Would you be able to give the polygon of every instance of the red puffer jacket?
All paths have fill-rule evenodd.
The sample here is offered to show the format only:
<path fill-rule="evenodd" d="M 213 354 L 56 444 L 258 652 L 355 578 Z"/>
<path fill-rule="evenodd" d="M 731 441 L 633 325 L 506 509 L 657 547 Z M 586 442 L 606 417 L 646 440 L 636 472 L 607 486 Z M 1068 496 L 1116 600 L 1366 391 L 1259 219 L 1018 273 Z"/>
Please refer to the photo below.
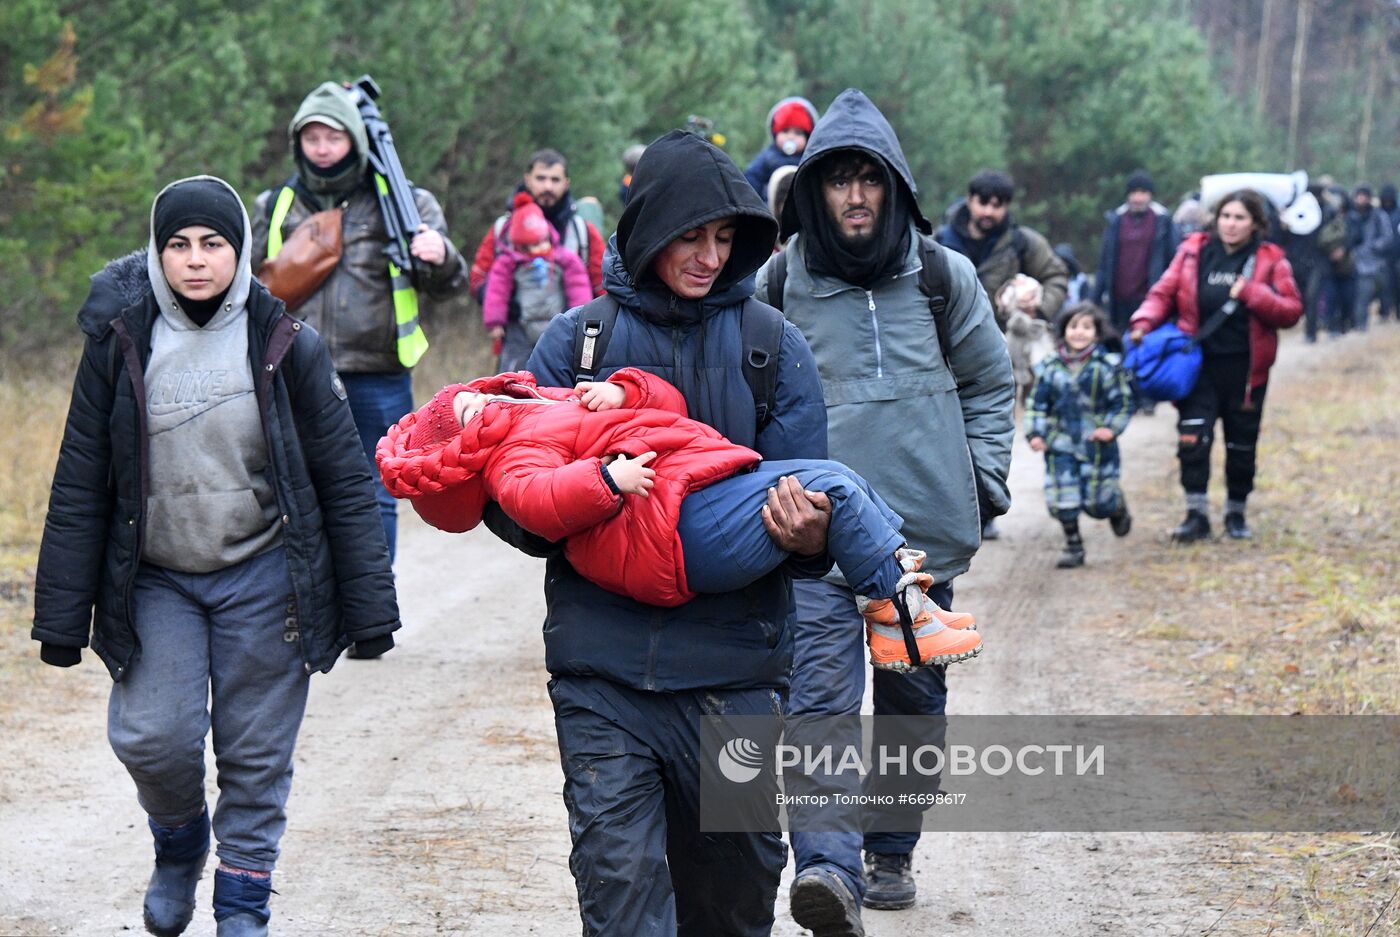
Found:
<path fill-rule="evenodd" d="M 507 373 L 445 388 L 418 412 L 403 417 L 378 444 L 376 457 L 385 486 L 396 497 L 409 499 L 420 516 L 438 528 L 458 532 L 478 525 L 486 502 L 492 499 L 523 528 L 551 540 L 564 540 L 565 556 L 578 572 L 604 588 L 658 606 L 677 607 L 695 596 L 687 589 L 682 548 L 677 530 L 682 499 L 688 494 L 758 463 L 760 454 L 730 442 L 710 427 L 689 418 L 680 391 L 659 377 L 637 369 L 623 369 L 609 378 L 627 391 L 622 409 L 594 412 L 581 405 L 571 389 L 538 387 L 530 372 Z M 601 458 L 613 454 L 639 455 L 654 450 L 655 483 L 648 497 L 615 495 L 600 472 Z M 452 397 L 463 390 L 506 395 L 521 401 L 494 401 L 458 432 L 451 410 Z M 452 423 L 449 432 L 442 432 L 443 413 Z"/>
<path fill-rule="evenodd" d="M 1250 374 L 1246 392 L 1264 384 L 1277 354 L 1277 329 L 1295 326 L 1302 314 L 1302 301 L 1289 264 L 1282 249 L 1271 242 L 1261 240 L 1257 249 L 1254 274 L 1241 290 L 1239 301 L 1249 317 Z M 1184 334 L 1195 335 L 1200 325 L 1198 298 L 1200 253 L 1210 234 L 1199 232 L 1186 237 L 1165 273 L 1151 288 L 1147 297 L 1131 319 L 1129 328 L 1150 331 L 1167 321 L 1175 310 L 1178 326 Z"/>

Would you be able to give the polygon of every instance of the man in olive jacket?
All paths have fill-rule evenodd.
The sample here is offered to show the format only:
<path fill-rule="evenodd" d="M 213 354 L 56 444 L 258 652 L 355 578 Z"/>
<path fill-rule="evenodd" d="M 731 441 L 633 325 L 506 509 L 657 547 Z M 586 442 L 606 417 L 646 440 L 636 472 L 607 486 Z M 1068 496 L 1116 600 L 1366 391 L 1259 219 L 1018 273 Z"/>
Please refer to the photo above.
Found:
<path fill-rule="evenodd" d="M 345 385 L 354 418 L 370 466 L 391 559 L 396 551 L 396 502 L 379 483 L 373 450 L 389 426 L 413 409 L 411 369 L 427 346 L 416 315 L 416 296 L 397 296 L 384 252 L 388 237 L 375 189 L 375 175 L 369 167 L 369 143 L 365 123 L 349 91 L 335 82 L 325 82 L 305 98 L 288 127 L 289 144 L 297 172 L 283 184 L 260 194 L 253 215 L 253 270 L 256 275 L 279 243 L 311 214 L 343 205 L 341 260 L 312 296 L 294 311 L 320 334 Z M 430 296 L 443 299 L 466 288 L 467 265 L 449 238 L 442 208 L 430 192 L 414 187 L 414 200 L 424 227 L 413 237 L 410 250 L 427 272 L 418 285 Z M 411 323 L 406 321 L 405 301 L 412 305 Z M 271 236 L 275 217 L 279 236 Z M 279 199 L 291 200 L 279 211 Z"/>
<path fill-rule="evenodd" d="M 908 545 L 928 553 L 923 569 L 937 581 L 929 593 L 946 609 L 952 602 L 952 579 L 967 569 L 980 544 L 981 520 L 1007 510 L 1014 382 L 1005 343 L 970 261 L 946 250 L 949 348 L 942 348 L 928 298 L 920 284 L 924 250 L 942 251 L 928 236 L 931 227 L 918 208 L 915 183 L 894 131 L 874 104 L 858 90 L 843 91 L 816 125 L 803 156 L 782 218 L 786 272 L 781 295 L 768 285 L 777 268 L 773 260 L 759 273 L 757 295 L 778 303 L 810 344 L 824 386 L 830 456 L 860 472 L 903 519 Z M 915 901 L 910 861 L 921 816 L 917 808 L 892 824 L 907 832 L 794 832 L 791 836 L 797 870 L 791 897 L 793 918 L 821 937 L 863 933 L 857 901 L 878 909 L 908 907 Z M 798 615 L 788 716 L 859 714 L 865 679 L 863 627 L 850 585 L 838 577 L 795 584 Z M 942 666 L 903 674 L 879 669 L 874 674 L 875 715 L 940 715 L 947 695 Z M 864 876 L 860 860 L 862 843 L 868 855 Z"/>
<path fill-rule="evenodd" d="M 1042 295 L 1038 306 L 1024 309 L 1026 313 L 1052 322 L 1064 303 L 1068 282 L 1068 271 L 1044 236 L 1030 228 L 1016 223 L 1009 212 L 1015 185 L 1010 175 L 985 169 L 970 180 L 967 198 L 952 210 L 952 218 L 937 231 L 937 241 L 972 259 L 978 277 L 989 297 L 995 298 L 999 290 L 1018 274 L 1023 273 L 1041 283 Z M 999 326 L 1005 331 L 1009 311 L 995 310 Z"/>

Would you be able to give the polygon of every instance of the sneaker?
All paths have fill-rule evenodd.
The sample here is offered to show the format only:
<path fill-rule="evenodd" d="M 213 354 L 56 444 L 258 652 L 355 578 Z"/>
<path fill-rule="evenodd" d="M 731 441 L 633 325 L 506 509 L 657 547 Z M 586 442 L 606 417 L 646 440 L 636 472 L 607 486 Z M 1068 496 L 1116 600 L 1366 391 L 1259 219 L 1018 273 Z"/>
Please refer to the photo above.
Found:
<path fill-rule="evenodd" d="M 1132 528 L 1132 516 L 1125 505 L 1118 513 L 1110 517 L 1110 526 L 1115 536 L 1120 537 L 1126 537 Z"/>
<path fill-rule="evenodd" d="M 886 854 L 867 852 L 865 858 L 866 891 L 862 900 L 865 907 L 878 910 L 900 910 L 912 907 L 916 900 L 916 887 L 912 874 L 912 863 L 910 854 Z"/>
<path fill-rule="evenodd" d="M 1085 551 L 1081 545 L 1067 545 L 1057 560 L 1056 568 L 1064 569 L 1082 567 L 1085 563 Z"/>
<path fill-rule="evenodd" d="M 1170 538 L 1173 543 L 1189 543 L 1209 539 L 1211 535 L 1211 528 L 1209 520 L 1203 512 L 1189 510 L 1183 522 L 1171 531 Z"/>
<path fill-rule="evenodd" d="M 155 845 L 155 864 L 143 902 L 143 922 L 147 931 L 159 937 L 175 937 L 185 931 L 192 919 L 195 908 L 195 893 L 209 853 L 210 835 L 210 820 L 207 811 L 197 819 L 177 828 L 165 828 L 148 819 Z"/>
<path fill-rule="evenodd" d="M 953 628 L 944 623 L 945 616 L 963 624 L 963 617 L 971 624 L 971 615 L 944 612 L 925 594 L 933 579 L 926 574 L 912 572 L 902 578 L 893 598 L 879 599 L 857 598 L 857 604 L 866 622 L 871 664 L 876 668 L 906 672 L 925 666 L 950 664 L 977 656 L 981 649 L 981 637 L 969 627 Z M 917 651 L 919 663 L 915 664 L 910 654 L 911 641 Z"/>
<path fill-rule="evenodd" d="M 1232 539 L 1241 540 L 1252 539 L 1252 532 L 1247 523 L 1244 514 L 1233 512 L 1225 514 L 1224 525 L 1228 536 Z"/>
<path fill-rule="evenodd" d="M 811 932 L 814 937 L 864 937 L 865 932 L 861 919 L 860 907 L 842 879 L 827 868 L 814 867 L 799 871 L 790 889 L 790 912 L 795 923 Z"/>

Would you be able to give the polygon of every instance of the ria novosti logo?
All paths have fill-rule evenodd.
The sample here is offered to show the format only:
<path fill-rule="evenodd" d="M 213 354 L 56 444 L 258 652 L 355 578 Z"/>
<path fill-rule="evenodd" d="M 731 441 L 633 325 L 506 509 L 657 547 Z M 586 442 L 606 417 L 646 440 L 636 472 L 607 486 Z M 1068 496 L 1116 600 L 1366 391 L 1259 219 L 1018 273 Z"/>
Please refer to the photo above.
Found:
<path fill-rule="evenodd" d="M 727 742 L 720 751 L 717 760 L 720 771 L 725 778 L 735 783 L 747 783 L 757 777 L 761 772 L 763 763 L 762 750 L 758 744 L 747 738 L 739 737 Z"/>

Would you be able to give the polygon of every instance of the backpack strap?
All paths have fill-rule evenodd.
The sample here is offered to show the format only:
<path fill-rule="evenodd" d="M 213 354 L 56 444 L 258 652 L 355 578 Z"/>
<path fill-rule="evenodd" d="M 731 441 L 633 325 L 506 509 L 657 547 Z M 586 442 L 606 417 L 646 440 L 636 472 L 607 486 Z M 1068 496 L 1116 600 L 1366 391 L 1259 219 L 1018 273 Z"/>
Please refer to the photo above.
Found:
<path fill-rule="evenodd" d="M 946 249 L 937 243 L 933 238 L 922 236 L 920 250 L 922 265 L 919 275 L 919 287 L 928 299 L 930 312 L 934 322 L 940 351 L 948 368 L 952 374 L 950 328 L 950 315 L 949 311 L 951 286 Z"/>
<path fill-rule="evenodd" d="M 766 286 L 767 295 L 764 299 L 768 305 L 778 310 L 783 310 L 784 290 L 788 272 L 787 257 L 787 250 L 782 250 L 773 257 Z"/>
<path fill-rule="evenodd" d="M 580 308 L 576 322 L 573 361 L 574 381 L 594 381 L 599 371 L 620 309 L 619 305 L 610 294 L 606 293 Z"/>
<path fill-rule="evenodd" d="M 777 310 L 760 302 L 749 299 L 741 311 L 741 362 L 743 375 L 754 399 L 756 433 L 772 422 L 775 407 L 779 355 L 785 320 Z M 608 344 L 621 308 L 611 295 L 606 293 L 580 308 L 575 324 L 573 371 L 575 381 L 593 381 L 602 369 Z"/>
<path fill-rule="evenodd" d="M 587 269 L 589 262 L 589 256 L 591 247 L 587 220 L 576 212 L 570 217 L 569 224 L 578 246 L 576 252 Z"/>
<path fill-rule="evenodd" d="M 741 312 L 742 369 L 744 377 L 750 388 L 755 404 L 755 419 L 756 433 L 762 431 L 772 420 L 776 404 L 776 391 L 779 353 L 786 321 L 777 308 L 751 298 L 745 304 Z"/>

